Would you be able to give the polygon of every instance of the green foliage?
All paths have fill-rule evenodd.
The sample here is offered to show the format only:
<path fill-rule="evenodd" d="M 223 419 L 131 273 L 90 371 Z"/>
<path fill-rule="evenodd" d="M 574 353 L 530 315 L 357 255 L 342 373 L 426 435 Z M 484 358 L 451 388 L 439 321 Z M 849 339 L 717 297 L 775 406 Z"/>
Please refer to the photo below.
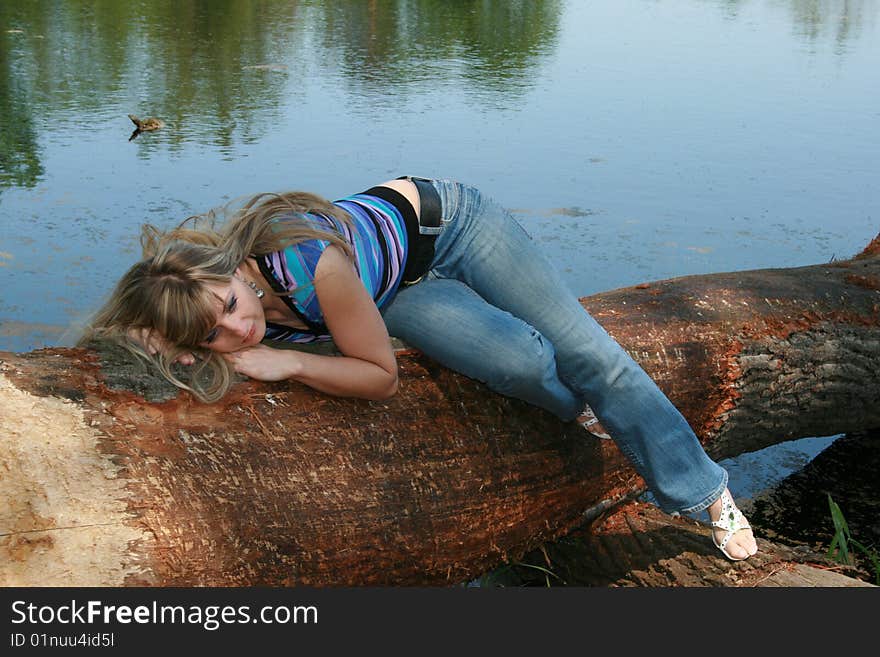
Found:
<path fill-rule="evenodd" d="M 835 503 L 830 494 L 827 494 L 829 507 L 835 530 L 835 534 L 829 547 L 827 555 L 839 563 L 850 565 L 855 565 L 855 559 L 851 547 L 862 553 L 872 565 L 875 575 L 875 584 L 880 585 L 880 557 L 876 550 L 866 547 L 860 542 L 853 538 L 845 519 L 839 506 Z"/>

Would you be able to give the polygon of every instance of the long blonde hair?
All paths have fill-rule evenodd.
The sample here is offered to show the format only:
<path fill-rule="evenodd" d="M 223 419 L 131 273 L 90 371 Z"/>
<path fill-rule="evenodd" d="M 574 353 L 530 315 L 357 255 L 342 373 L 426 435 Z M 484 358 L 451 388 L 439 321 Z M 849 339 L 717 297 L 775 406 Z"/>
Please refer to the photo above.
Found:
<path fill-rule="evenodd" d="M 316 213 L 331 217 L 343 224 L 350 224 L 350 219 L 344 211 L 319 196 L 303 192 L 261 193 L 249 198 L 239 209 L 230 212 L 230 205 L 188 218 L 174 229 L 163 231 L 149 224 L 142 226 L 141 239 L 143 258 L 124 274 L 102 308 L 96 312 L 79 342 L 82 347 L 101 339 L 120 345 L 135 356 L 154 365 L 167 380 L 205 402 L 217 401 L 227 392 L 233 380 L 234 370 L 220 354 L 199 346 L 216 322 L 217 297 L 205 285 L 211 283 L 228 284 L 236 269 L 250 256 L 264 255 L 308 239 L 324 239 L 338 246 L 351 256 L 350 246 L 339 232 L 316 224 L 307 214 Z M 168 343 L 169 349 L 153 355 L 131 334 L 154 330 Z M 192 352 L 198 357 L 186 381 L 172 371 L 172 365 L 180 354 Z M 221 216 L 230 217 L 218 227 Z"/>

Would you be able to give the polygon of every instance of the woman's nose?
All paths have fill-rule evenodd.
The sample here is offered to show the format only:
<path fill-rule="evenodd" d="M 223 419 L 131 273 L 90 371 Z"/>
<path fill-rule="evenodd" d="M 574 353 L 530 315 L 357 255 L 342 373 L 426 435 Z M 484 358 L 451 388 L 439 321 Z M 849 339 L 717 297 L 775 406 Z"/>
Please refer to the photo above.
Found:
<path fill-rule="evenodd" d="M 247 323 L 243 320 L 236 320 L 228 317 L 224 323 L 224 328 L 232 334 L 242 338 L 246 335 L 247 329 Z"/>

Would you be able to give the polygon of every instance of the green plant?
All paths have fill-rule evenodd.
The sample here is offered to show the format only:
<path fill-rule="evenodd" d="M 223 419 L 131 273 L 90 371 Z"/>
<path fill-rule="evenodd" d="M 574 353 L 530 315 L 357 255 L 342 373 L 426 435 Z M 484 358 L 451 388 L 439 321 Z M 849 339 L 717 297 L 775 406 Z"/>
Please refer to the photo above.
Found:
<path fill-rule="evenodd" d="M 517 561 L 509 563 L 479 577 L 479 587 L 486 587 L 503 586 L 499 581 L 503 579 L 502 575 L 512 572 L 515 567 L 533 569 L 539 571 L 543 574 L 546 587 L 551 587 L 550 577 L 557 579 L 561 584 L 566 585 L 565 581 L 555 573 L 547 569 L 540 566 Z"/>
<path fill-rule="evenodd" d="M 880 557 L 876 550 L 867 547 L 853 538 L 840 508 L 834 501 L 829 493 L 827 494 L 830 511 L 835 530 L 835 534 L 829 547 L 827 555 L 839 563 L 854 565 L 854 556 L 849 546 L 851 546 L 861 552 L 872 564 L 875 575 L 875 583 L 880 586 Z"/>
<path fill-rule="evenodd" d="M 516 566 L 534 569 L 539 571 L 544 574 L 545 583 L 548 588 L 551 586 L 550 579 L 551 576 L 560 581 L 564 585 L 566 582 L 560 577 L 548 569 L 536 565 L 519 562 L 514 562 L 513 565 Z"/>

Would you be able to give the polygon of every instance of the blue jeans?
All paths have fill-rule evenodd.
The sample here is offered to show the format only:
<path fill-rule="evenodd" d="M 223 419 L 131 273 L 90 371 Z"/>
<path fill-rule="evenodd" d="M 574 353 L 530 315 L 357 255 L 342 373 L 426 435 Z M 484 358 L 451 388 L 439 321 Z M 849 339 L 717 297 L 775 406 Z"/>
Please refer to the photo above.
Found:
<path fill-rule="evenodd" d="M 708 507 L 727 487 L 727 472 L 708 457 L 686 420 L 650 378 L 582 307 L 555 269 L 506 210 L 474 188 L 450 181 L 434 180 L 441 199 L 443 228 L 436 240 L 430 272 L 418 283 L 401 289 L 382 314 L 389 332 L 448 368 L 485 383 L 492 390 L 548 410 L 563 420 L 573 420 L 587 403 L 648 485 L 661 508 L 668 512 L 695 513 Z"/>

